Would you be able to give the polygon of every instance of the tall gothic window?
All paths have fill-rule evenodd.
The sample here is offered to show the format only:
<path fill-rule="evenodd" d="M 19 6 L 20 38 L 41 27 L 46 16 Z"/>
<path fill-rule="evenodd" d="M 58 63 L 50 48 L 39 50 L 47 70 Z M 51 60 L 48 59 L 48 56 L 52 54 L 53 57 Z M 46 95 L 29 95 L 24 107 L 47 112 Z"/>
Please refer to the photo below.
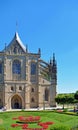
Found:
<path fill-rule="evenodd" d="M 21 74 L 21 62 L 18 60 L 14 60 L 13 65 L 13 69 L 12 67 L 13 74 Z"/>
<path fill-rule="evenodd" d="M 2 63 L 0 63 L 0 74 L 2 74 Z"/>
<path fill-rule="evenodd" d="M 31 63 L 31 75 L 35 75 L 36 73 L 36 63 Z"/>

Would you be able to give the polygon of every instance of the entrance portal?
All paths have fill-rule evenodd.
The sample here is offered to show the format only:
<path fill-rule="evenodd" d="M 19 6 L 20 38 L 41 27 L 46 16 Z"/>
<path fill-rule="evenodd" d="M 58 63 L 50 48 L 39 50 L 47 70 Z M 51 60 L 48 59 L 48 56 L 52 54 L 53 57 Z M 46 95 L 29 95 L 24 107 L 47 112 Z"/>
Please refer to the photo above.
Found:
<path fill-rule="evenodd" d="M 15 110 L 16 109 L 19 109 L 19 103 L 17 101 L 14 105 Z"/>
<path fill-rule="evenodd" d="M 15 95 L 14 95 L 11 100 L 11 108 L 14 109 L 22 109 L 22 101 L 20 97 L 21 96 Z"/>

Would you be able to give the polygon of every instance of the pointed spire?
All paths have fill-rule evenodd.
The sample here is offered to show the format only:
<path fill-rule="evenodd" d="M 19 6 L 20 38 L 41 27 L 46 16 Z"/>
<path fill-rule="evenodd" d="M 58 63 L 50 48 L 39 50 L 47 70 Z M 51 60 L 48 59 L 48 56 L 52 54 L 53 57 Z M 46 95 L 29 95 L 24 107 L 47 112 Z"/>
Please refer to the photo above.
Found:
<path fill-rule="evenodd" d="M 14 38 L 21 46 L 26 53 L 26 48 L 22 42 L 18 34 L 18 32 L 15 32 L 15 34 Z"/>
<path fill-rule="evenodd" d="M 16 30 L 15 35 L 15 39 L 17 40 L 19 38 L 18 33 Z"/>
<path fill-rule="evenodd" d="M 41 49 L 39 48 L 38 50 L 38 54 L 41 55 Z"/>
<path fill-rule="evenodd" d="M 55 54 L 53 52 L 53 60 L 52 71 L 53 73 L 57 73 L 57 66 L 55 58 Z"/>
<path fill-rule="evenodd" d="M 26 43 L 26 52 L 28 52 L 28 45 Z"/>
<path fill-rule="evenodd" d="M 53 65 L 56 65 L 55 54 L 54 52 L 53 55 Z"/>
<path fill-rule="evenodd" d="M 50 58 L 50 65 L 52 65 L 52 58 Z"/>

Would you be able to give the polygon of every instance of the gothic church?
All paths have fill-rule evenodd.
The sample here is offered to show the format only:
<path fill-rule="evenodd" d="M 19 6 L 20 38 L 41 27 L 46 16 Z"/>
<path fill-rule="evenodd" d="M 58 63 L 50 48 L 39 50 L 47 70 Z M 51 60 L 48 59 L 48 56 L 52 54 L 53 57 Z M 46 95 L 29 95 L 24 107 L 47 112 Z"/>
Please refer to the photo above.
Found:
<path fill-rule="evenodd" d="M 32 53 L 28 52 L 28 48 L 24 46 L 17 32 L 16 32 L 12 40 L 8 46 L 5 46 L 4 50 L 0 51 L 0 108 L 6 106 L 7 109 L 22 109 L 37 108 L 37 107 L 41 108 L 45 106 L 45 107 L 49 107 L 56 106 L 55 98 L 56 94 L 57 76 L 57 67 L 54 53 L 53 55 L 53 59 L 50 59 L 50 62 L 45 62 L 45 61 L 41 59 L 41 51 L 39 48 L 37 53 Z"/>

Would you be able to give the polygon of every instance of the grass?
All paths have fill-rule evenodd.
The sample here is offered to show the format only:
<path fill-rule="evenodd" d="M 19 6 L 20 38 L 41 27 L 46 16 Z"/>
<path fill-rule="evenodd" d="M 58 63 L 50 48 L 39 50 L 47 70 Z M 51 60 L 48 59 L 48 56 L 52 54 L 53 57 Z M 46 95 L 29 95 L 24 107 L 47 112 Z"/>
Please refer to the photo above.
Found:
<path fill-rule="evenodd" d="M 4 130 L 21 130 L 21 127 L 13 128 L 12 129 L 11 124 L 15 124 L 16 122 L 16 120 L 12 120 L 12 118 L 20 116 L 31 116 L 29 115 L 36 116 L 41 116 L 41 122 L 51 121 L 55 123 L 49 127 L 49 129 L 53 127 L 53 125 L 60 125 L 69 126 L 67 127 L 71 128 L 77 125 L 78 125 L 78 116 L 72 115 L 70 115 L 58 113 L 51 111 L 28 111 L 30 112 L 26 111 L 28 112 L 22 111 L 16 112 L 16 111 L 14 112 L 1 112 L 0 115 L 0 130 L 2 130 L 2 128 L 7 128 Z M 35 127 L 36 128 L 38 127 L 36 123 L 32 124 L 29 124 L 30 129 L 31 128 Z"/>

